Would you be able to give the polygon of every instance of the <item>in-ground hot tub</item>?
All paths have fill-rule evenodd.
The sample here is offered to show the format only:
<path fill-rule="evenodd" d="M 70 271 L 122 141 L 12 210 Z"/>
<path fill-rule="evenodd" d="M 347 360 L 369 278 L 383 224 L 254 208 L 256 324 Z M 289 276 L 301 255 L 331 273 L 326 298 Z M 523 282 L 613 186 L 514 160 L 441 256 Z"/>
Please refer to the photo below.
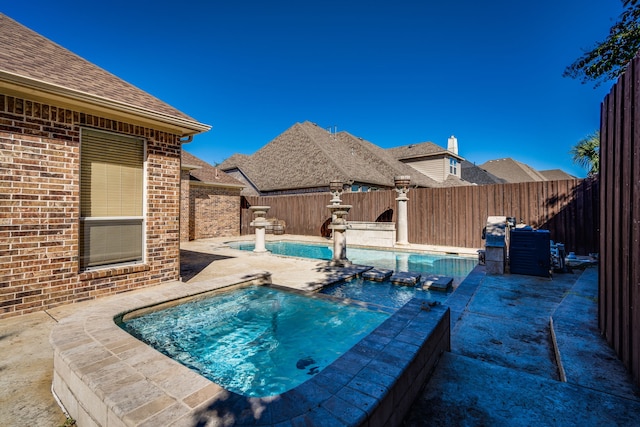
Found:
<path fill-rule="evenodd" d="M 157 350 L 233 392 L 249 397 L 266 397 L 281 394 L 305 382 L 320 372 L 371 332 L 390 316 L 393 310 L 370 304 L 354 302 L 321 294 L 298 291 L 271 285 L 242 287 L 155 310 L 149 309 L 128 313 L 117 323 L 126 331 Z"/>
<path fill-rule="evenodd" d="M 419 300 L 411 300 L 353 347 L 324 369 L 302 384 L 281 394 L 267 397 L 247 397 L 227 390 L 131 336 L 116 325 L 114 319 L 130 311 L 159 304 L 174 305 L 178 300 L 221 290 L 230 286 L 243 286 L 270 283 L 269 275 L 255 273 L 232 276 L 194 284 L 173 283 L 105 298 L 62 320 L 53 330 L 51 340 L 54 351 L 54 375 L 53 390 L 68 412 L 81 426 L 154 426 L 174 423 L 190 425 L 205 424 L 214 420 L 226 424 L 276 425 L 283 423 L 350 425 L 399 425 L 434 367 L 442 352 L 449 349 L 450 328 L 449 310 L 443 306 L 425 307 Z"/>

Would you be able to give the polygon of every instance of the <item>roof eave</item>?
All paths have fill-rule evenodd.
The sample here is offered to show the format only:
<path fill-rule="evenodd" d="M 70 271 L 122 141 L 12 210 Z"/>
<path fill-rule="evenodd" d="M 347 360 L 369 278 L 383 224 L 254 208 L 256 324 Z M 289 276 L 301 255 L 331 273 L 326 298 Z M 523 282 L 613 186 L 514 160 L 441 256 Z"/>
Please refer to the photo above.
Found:
<path fill-rule="evenodd" d="M 232 189 L 238 189 L 242 190 L 247 186 L 243 184 L 224 183 L 205 181 L 191 181 L 189 185 L 193 185 L 207 187 L 225 188 Z"/>
<path fill-rule="evenodd" d="M 264 191 L 260 189 L 259 188 L 251 178 L 239 167 L 233 167 L 235 168 L 230 168 L 226 170 L 225 170 L 218 168 L 221 170 L 226 173 L 230 173 L 226 171 L 230 171 L 234 169 L 237 170 L 252 188 L 259 192 Z"/>
<path fill-rule="evenodd" d="M 182 163 L 181 168 L 183 170 L 193 170 L 202 169 L 202 166 L 186 164 Z"/>
<path fill-rule="evenodd" d="M 29 96 L 40 102 L 50 102 L 54 101 L 65 107 L 77 108 L 84 112 L 95 113 L 119 120 L 126 119 L 133 119 L 137 123 L 151 127 L 152 125 L 184 137 L 202 133 L 210 130 L 211 126 L 187 118 L 167 114 L 99 96 L 34 79 L 29 78 L 0 70 L 0 90 L 8 91 L 10 95 L 23 96 Z"/>
<path fill-rule="evenodd" d="M 464 161 L 464 158 L 459 155 L 447 150 L 443 150 L 437 152 L 421 154 L 412 154 L 412 155 L 396 157 L 399 161 L 420 160 L 427 159 L 431 157 L 442 156 L 446 156 L 453 157 L 460 161 Z"/>

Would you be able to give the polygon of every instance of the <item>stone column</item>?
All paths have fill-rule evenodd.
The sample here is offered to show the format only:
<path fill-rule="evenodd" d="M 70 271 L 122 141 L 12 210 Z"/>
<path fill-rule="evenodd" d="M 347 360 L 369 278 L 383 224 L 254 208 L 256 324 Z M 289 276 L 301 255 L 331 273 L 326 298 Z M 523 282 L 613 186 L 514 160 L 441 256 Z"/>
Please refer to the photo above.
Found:
<path fill-rule="evenodd" d="M 396 245 L 409 245 L 408 236 L 407 205 L 407 194 L 409 190 L 410 180 L 410 176 L 395 176 L 394 181 L 398 197 L 396 198 L 397 204 L 397 232 Z"/>
<path fill-rule="evenodd" d="M 254 252 L 261 253 L 267 252 L 265 244 L 265 237 L 266 231 L 265 229 L 269 222 L 266 219 L 266 215 L 271 206 L 251 206 L 249 209 L 251 210 L 254 216 L 254 220 L 250 224 L 250 226 L 255 227 L 255 245 Z"/>
<path fill-rule="evenodd" d="M 331 181 L 329 186 L 331 195 L 332 193 L 332 198 L 330 201 L 332 205 L 339 205 L 342 203 L 341 199 L 341 195 L 343 192 L 343 183 L 340 179 L 335 179 Z M 332 215 L 331 219 L 332 223 L 335 221 L 336 217 L 332 210 Z M 334 233 L 332 229 L 331 235 L 332 239 L 334 237 Z"/>
<path fill-rule="evenodd" d="M 343 191 L 343 182 L 339 180 L 332 180 L 330 183 L 330 190 L 332 195 L 331 204 L 327 206 L 332 215 L 332 221 L 329 227 L 332 231 L 334 245 L 333 256 L 331 264 L 338 266 L 346 266 L 350 264 L 347 257 L 346 252 L 347 245 L 346 236 L 347 222 L 346 217 L 352 205 L 342 205 L 340 197 Z"/>
<path fill-rule="evenodd" d="M 347 225 L 346 217 L 352 205 L 334 205 L 334 204 L 326 206 L 331 210 L 332 214 L 333 220 L 330 226 L 333 232 L 333 236 L 334 248 L 332 261 L 332 265 L 341 266 L 351 265 L 346 255 L 347 245 L 346 233 Z"/>

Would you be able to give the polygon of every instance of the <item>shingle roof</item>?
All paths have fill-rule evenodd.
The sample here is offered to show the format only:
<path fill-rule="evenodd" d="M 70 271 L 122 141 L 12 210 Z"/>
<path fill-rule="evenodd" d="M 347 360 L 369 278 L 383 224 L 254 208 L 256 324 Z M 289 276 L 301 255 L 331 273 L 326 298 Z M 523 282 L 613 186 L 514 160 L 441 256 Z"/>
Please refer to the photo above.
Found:
<path fill-rule="evenodd" d="M 187 115 L 158 99 L 108 72 L 0 13 L 0 81 L 31 82 L 52 89 L 64 89 L 79 96 L 88 95 L 91 99 L 112 101 L 118 105 L 141 109 L 165 117 L 169 120 L 174 119 L 195 127 L 200 132 L 208 129 L 208 125 L 203 125 Z"/>
<path fill-rule="evenodd" d="M 468 186 L 473 184 L 463 179 L 461 179 L 454 175 L 450 174 L 449 174 L 445 180 L 439 183 L 441 188 L 442 187 L 449 187 Z"/>
<path fill-rule="evenodd" d="M 445 155 L 452 156 L 461 160 L 462 160 L 462 157 L 432 142 L 424 142 L 386 149 L 397 159 L 402 160 L 416 159 L 438 155 Z"/>
<path fill-rule="evenodd" d="M 442 185 L 397 160 L 385 150 L 369 142 L 345 132 L 331 133 L 308 121 L 295 124 L 251 156 L 235 155 L 224 161 L 219 167 L 225 171 L 239 168 L 261 192 L 326 187 L 332 179 L 339 179 L 345 182 L 355 182 L 389 188 L 394 186 L 393 177 L 399 175 L 411 175 L 412 184 L 427 187 L 438 187 Z"/>
<path fill-rule="evenodd" d="M 405 175 L 411 176 L 411 184 L 426 187 L 437 187 L 441 185 L 436 181 L 418 172 L 413 168 L 397 160 L 384 149 L 368 141 L 354 136 L 347 132 L 338 132 L 337 137 L 338 143 L 334 157 L 335 161 L 345 170 L 351 174 L 350 180 L 366 183 L 367 182 L 378 183 L 382 186 L 394 187 L 394 176 Z"/>
<path fill-rule="evenodd" d="M 552 169 L 550 170 L 543 170 L 539 171 L 543 176 L 549 180 L 553 181 L 557 180 L 561 180 L 576 179 L 576 177 L 569 174 L 565 172 L 560 169 Z"/>
<path fill-rule="evenodd" d="M 190 173 L 191 179 L 204 183 L 210 184 L 214 184 L 225 187 L 244 187 L 244 184 L 219 169 L 191 154 L 183 150 L 182 151 L 182 166 L 190 169 Z"/>
<path fill-rule="evenodd" d="M 503 159 L 491 160 L 484 163 L 479 167 L 500 178 L 503 179 L 507 182 L 512 183 L 536 181 L 545 181 L 548 179 L 530 166 L 510 158 L 505 158 Z"/>
<path fill-rule="evenodd" d="M 480 185 L 486 185 L 503 183 L 506 181 L 494 175 L 470 162 L 466 160 L 461 163 L 461 176 L 463 180 Z"/>

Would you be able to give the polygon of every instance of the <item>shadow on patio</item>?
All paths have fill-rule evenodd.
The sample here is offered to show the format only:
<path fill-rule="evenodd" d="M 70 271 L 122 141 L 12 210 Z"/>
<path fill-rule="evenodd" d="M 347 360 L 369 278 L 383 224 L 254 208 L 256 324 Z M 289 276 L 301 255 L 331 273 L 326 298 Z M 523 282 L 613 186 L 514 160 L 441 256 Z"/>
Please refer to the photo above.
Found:
<path fill-rule="evenodd" d="M 180 252 L 180 275 L 183 281 L 187 282 L 197 275 L 214 261 L 229 259 L 233 257 L 201 252 L 192 251 L 181 249 Z"/>

